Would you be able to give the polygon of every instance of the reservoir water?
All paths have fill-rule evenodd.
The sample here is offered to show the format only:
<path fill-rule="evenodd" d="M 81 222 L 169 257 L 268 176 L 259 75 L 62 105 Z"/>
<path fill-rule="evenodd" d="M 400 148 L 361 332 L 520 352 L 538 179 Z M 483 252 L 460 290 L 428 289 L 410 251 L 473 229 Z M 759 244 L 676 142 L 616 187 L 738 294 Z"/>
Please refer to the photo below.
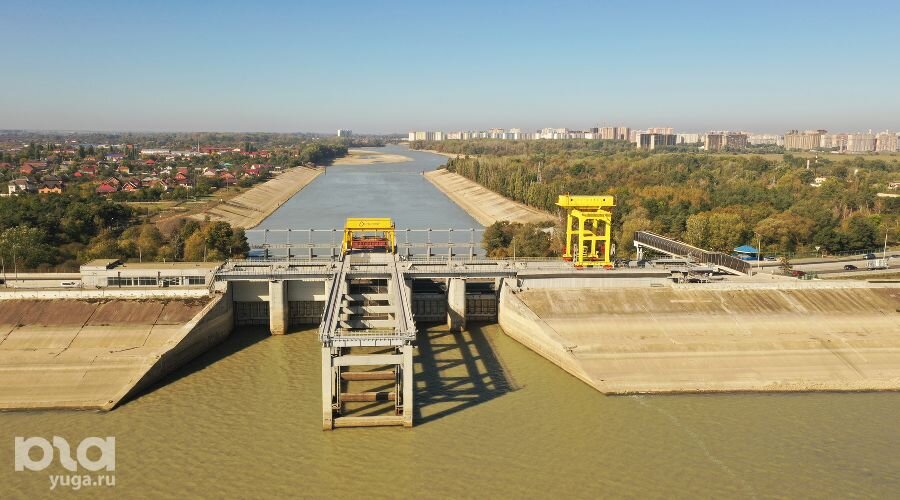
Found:
<path fill-rule="evenodd" d="M 62 436 L 73 444 L 88 436 L 116 436 L 116 486 L 83 488 L 79 495 L 179 498 L 237 496 L 486 498 L 603 497 L 872 497 L 897 498 L 900 493 L 900 393 L 739 394 L 605 397 L 511 339 L 495 325 L 473 325 L 463 334 L 421 326 L 416 363 L 416 427 L 321 431 L 319 343 L 313 328 L 274 338 L 261 329 L 245 328 L 138 398 L 111 412 L 0 412 L 0 498 L 23 498 L 49 494 L 48 473 L 68 473 L 57 464 L 43 472 L 13 471 L 13 444 L 15 436 Z M 264 223 L 282 227 L 341 225 L 343 218 L 365 208 L 365 215 L 394 216 L 400 226 L 471 227 L 475 224 L 415 172 L 443 162 L 431 154 L 402 151 L 417 160 L 403 164 L 335 167 L 304 190 Z M 389 204 L 387 176 L 408 176 L 417 193 L 401 193 L 415 205 Z M 331 194 L 325 185 L 344 187 Z M 321 224 L 290 223 L 316 219 Z"/>

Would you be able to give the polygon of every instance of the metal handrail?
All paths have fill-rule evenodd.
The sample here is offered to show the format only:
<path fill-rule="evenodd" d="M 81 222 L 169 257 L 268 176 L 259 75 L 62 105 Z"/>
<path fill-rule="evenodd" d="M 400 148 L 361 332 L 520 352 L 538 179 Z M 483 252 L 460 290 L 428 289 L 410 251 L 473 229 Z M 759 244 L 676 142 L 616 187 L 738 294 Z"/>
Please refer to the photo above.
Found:
<path fill-rule="evenodd" d="M 749 274 L 751 267 L 749 263 L 735 257 L 719 252 L 708 251 L 677 240 L 646 231 L 638 231 L 633 234 L 635 242 L 656 248 L 663 252 L 695 259 L 704 264 L 712 264 L 730 269 L 745 274 Z"/>

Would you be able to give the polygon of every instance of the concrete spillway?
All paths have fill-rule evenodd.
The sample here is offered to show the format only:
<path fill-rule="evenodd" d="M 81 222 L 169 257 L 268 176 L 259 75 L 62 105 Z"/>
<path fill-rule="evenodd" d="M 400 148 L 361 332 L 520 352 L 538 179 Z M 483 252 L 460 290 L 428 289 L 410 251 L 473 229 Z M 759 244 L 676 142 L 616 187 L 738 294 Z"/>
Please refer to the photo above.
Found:
<path fill-rule="evenodd" d="M 883 288 L 866 284 L 834 286 L 796 283 L 787 285 L 700 285 L 579 289 L 537 289 L 515 292 L 512 287 L 503 287 L 498 320 L 504 331 L 600 391 L 612 394 L 670 392 L 856 390 L 900 390 L 900 288 Z"/>
<path fill-rule="evenodd" d="M 166 299 L 128 300 L 0 300 L 0 409 L 56 409 L 60 408 L 111 409 L 125 398 L 138 392 L 229 334 L 232 328 L 231 297 L 226 294 L 208 298 L 184 300 Z"/>

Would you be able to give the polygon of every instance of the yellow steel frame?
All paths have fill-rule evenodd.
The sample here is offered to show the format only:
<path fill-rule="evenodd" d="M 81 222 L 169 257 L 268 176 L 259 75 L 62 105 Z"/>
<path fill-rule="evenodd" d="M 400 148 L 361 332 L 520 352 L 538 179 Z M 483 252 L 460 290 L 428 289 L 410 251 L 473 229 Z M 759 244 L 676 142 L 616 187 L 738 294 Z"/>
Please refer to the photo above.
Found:
<path fill-rule="evenodd" d="M 350 250 L 354 233 L 381 233 L 381 236 L 387 238 L 390 252 L 394 253 L 396 248 L 395 225 L 391 218 L 346 218 L 341 250 L 342 254 L 346 254 Z"/>
<path fill-rule="evenodd" d="M 566 231 L 566 245 L 564 259 L 573 261 L 576 267 L 591 266 L 607 266 L 611 263 L 610 256 L 612 213 L 607 209 L 615 206 L 613 197 L 608 195 L 594 196 L 583 196 L 559 195 L 557 205 L 567 210 Z M 598 252 L 598 243 L 602 244 L 602 256 Z"/>

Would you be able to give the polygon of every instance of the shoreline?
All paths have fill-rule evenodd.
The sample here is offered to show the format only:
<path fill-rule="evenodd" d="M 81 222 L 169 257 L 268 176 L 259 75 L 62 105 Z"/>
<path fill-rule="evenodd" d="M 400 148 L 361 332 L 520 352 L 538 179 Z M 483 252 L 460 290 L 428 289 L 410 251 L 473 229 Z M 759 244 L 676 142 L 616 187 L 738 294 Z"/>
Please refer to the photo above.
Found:
<path fill-rule="evenodd" d="M 549 212 L 545 212 L 512 200 L 492 191 L 469 179 L 443 169 L 439 169 L 424 173 L 425 178 L 461 208 L 485 227 L 489 226 L 498 221 L 506 221 L 525 224 L 552 221 L 556 221 L 557 217 Z"/>
<path fill-rule="evenodd" d="M 257 185 L 233 198 L 227 200 L 207 209 L 188 216 L 198 220 L 204 220 L 208 215 L 211 221 L 224 221 L 236 228 L 252 229 L 261 223 L 297 193 L 308 185 L 324 172 L 323 168 L 294 167 L 261 184 Z"/>
<path fill-rule="evenodd" d="M 359 149 L 349 149 L 347 155 L 343 157 L 335 159 L 331 165 L 335 166 L 346 165 L 363 165 L 389 163 L 400 163 L 413 161 L 413 158 L 398 154 L 392 153 L 384 153 L 376 151 L 372 151 Z"/>
<path fill-rule="evenodd" d="M 452 153 L 442 152 L 434 150 L 413 150 L 418 151 L 425 152 L 447 157 L 448 158 L 454 159 L 458 157 L 468 157 L 475 158 L 479 155 L 472 154 L 456 153 Z"/>

